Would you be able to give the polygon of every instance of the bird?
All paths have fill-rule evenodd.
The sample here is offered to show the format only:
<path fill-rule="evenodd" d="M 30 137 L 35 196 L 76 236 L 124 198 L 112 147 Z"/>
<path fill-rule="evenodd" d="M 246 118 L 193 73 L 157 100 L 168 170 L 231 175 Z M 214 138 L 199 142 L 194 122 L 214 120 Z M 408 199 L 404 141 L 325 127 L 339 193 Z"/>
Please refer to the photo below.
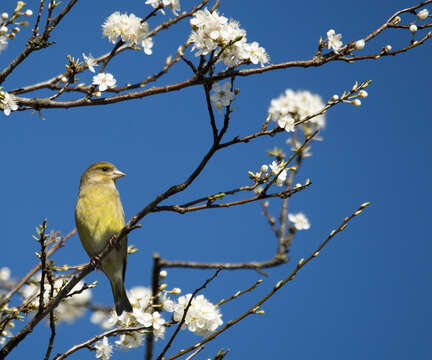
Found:
<path fill-rule="evenodd" d="M 75 208 L 75 221 L 80 240 L 86 252 L 93 261 L 112 239 L 114 235 L 118 234 L 125 225 L 125 218 L 120 196 L 116 188 L 116 180 L 127 175 L 108 162 L 99 160 L 88 167 L 81 177 L 77 201 Z M 124 311 L 129 312 L 133 310 L 125 290 L 124 284 L 127 261 L 127 236 L 123 236 L 117 247 L 113 248 L 102 260 L 98 267 L 102 270 L 109 280 L 111 285 L 116 312 L 119 317 Z"/>

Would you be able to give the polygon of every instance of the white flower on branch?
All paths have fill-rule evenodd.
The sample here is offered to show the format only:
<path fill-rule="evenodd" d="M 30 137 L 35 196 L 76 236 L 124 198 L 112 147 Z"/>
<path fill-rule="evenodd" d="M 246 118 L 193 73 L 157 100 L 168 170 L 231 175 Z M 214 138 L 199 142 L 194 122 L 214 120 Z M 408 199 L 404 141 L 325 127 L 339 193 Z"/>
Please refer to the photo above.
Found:
<path fill-rule="evenodd" d="M 134 15 L 133 13 L 129 15 L 121 13 L 117 11 L 109 16 L 106 20 L 102 27 L 103 29 L 103 36 L 107 37 L 110 42 L 115 43 L 119 37 L 126 43 L 130 45 L 140 45 L 148 31 L 148 22 L 143 22 L 142 24 L 142 19 Z"/>
<path fill-rule="evenodd" d="M 260 62 L 262 65 L 270 60 L 264 48 L 260 47 L 258 43 L 254 42 L 249 45 L 246 41 L 246 31 L 240 27 L 238 22 L 219 15 L 217 11 L 210 12 L 207 8 L 196 12 L 190 22 L 192 29 L 190 39 L 193 44 L 192 51 L 196 49 L 195 56 L 206 55 L 210 52 L 217 49 L 223 51 L 217 61 L 223 61 L 226 66 L 231 67 L 238 65 L 242 61 L 249 61 L 254 64 Z"/>
<path fill-rule="evenodd" d="M 0 36 L 0 53 L 4 50 L 5 50 L 8 44 L 8 40 L 6 36 Z"/>
<path fill-rule="evenodd" d="M 288 214 L 288 217 L 289 221 L 293 223 L 295 228 L 298 230 L 306 230 L 310 228 L 310 224 L 308 219 L 307 218 L 303 213 L 299 212 L 300 213 L 292 214 L 293 213 Z"/>
<path fill-rule="evenodd" d="M 16 111 L 18 108 L 18 104 L 17 106 L 15 96 L 4 91 L 0 91 L 0 99 L 1 99 L 0 103 L 0 107 L 3 111 L 6 116 L 10 116 L 11 111 Z"/>
<path fill-rule="evenodd" d="M 327 33 L 328 45 L 328 49 L 333 49 L 333 50 L 336 54 L 342 46 L 343 44 L 341 40 L 342 36 L 342 34 L 336 34 L 335 30 L 334 29 L 330 29 Z"/>
<path fill-rule="evenodd" d="M 59 322 L 64 321 L 68 323 L 71 323 L 79 317 L 83 315 L 86 309 L 86 305 L 91 298 L 91 289 L 80 290 L 84 288 L 84 283 L 80 280 L 71 291 L 71 293 L 78 292 L 72 296 L 64 298 L 54 310 L 54 314 L 57 318 Z M 39 274 L 34 277 L 35 283 L 23 287 L 21 292 L 22 296 L 26 298 L 34 297 L 32 304 L 36 309 L 39 305 L 39 298 L 40 288 L 39 284 L 41 275 Z M 44 286 L 44 295 L 43 295 L 45 304 L 49 301 L 50 297 L 49 298 L 51 286 L 46 279 Z M 64 284 L 64 279 L 58 279 L 54 281 L 54 291 L 53 296 L 56 296 Z"/>
<path fill-rule="evenodd" d="M 186 328 L 190 331 L 201 336 L 206 336 L 217 329 L 217 328 L 223 324 L 222 317 L 218 307 L 210 302 L 202 295 L 198 295 L 193 299 L 186 315 L 185 321 L 182 328 Z M 185 310 L 193 294 L 188 294 L 183 296 L 179 297 L 178 302 L 176 305 L 173 317 L 175 321 L 180 322 L 183 316 Z"/>
<path fill-rule="evenodd" d="M 279 127 L 283 128 L 284 129 L 288 132 L 294 132 L 295 128 L 295 123 L 294 118 L 290 115 L 285 115 L 281 117 L 280 117 L 277 122 Z"/>
<path fill-rule="evenodd" d="M 220 112 L 222 107 L 225 107 L 229 105 L 234 100 L 235 96 L 234 92 L 231 91 L 231 83 L 228 81 L 229 82 L 225 82 L 222 86 L 217 82 L 213 84 L 212 89 L 214 92 L 211 96 L 211 100 L 214 104 L 214 105 Z"/>
<path fill-rule="evenodd" d="M 134 333 L 121 334 L 120 339 L 115 342 L 119 346 L 124 349 L 130 349 L 138 347 L 143 343 L 144 339 L 144 335 L 140 333 L 136 332 L 132 332 Z"/>
<path fill-rule="evenodd" d="M 98 66 L 96 61 L 95 60 L 95 59 L 91 54 L 90 52 L 88 56 L 86 56 L 83 52 L 82 54 L 83 58 L 88 67 L 88 68 L 91 72 L 95 73 L 95 67 Z"/>
<path fill-rule="evenodd" d="M 106 336 L 101 340 L 100 340 L 95 344 L 96 354 L 96 358 L 98 358 L 102 360 L 109 360 L 111 356 L 112 352 L 112 347 L 109 343 L 108 339 Z"/>
<path fill-rule="evenodd" d="M 111 73 L 99 73 L 93 77 L 93 85 L 98 85 L 99 89 L 99 91 L 104 91 L 108 89 L 108 88 L 112 88 L 116 86 L 116 80 Z"/>
<path fill-rule="evenodd" d="M 143 48 L 145 54 L 150 55 L 152 54 L 153 41 L 151 37 L 149 37 L 142 40 L 141 45 Z"/>
<path fill-rule="evenodd" d="M 423 9 L 417 13 L 417 15 L 418 19 L 423 20 L 425 20 L 429 15 L 429 11 L 427 9 Z"/>
<path fill-rule="evenodd" d="M 282 162 L 278 164 L 276 161 L 273 161 L 269 166 L 271 171 L 273 175 L 276 175 L 280 173 L 278 172 L 281 172 L 279 176 L 277 178 L 275 182 L 278 186 L 282 186 L 286 180 L 287 176 L 287 170 L 285 167 L 284 169 L 285 163 Z"/>
<path fill-rule="evenodd" d="M 7 267 L 2 267 L 0 270 L 0 281 L 8 281 L 10 278 L 11 270 Z"/>
<path fill-rule="evenodd" d="M 242 57 L 243 59 L 247 59 L 254 64 L 262 63 L 261 64 L 261 66 L 264 66 L 264 64 L 269 62 L 269 57 L 266 51 L 263 47 L 260 47 L 258 42 L 251 42 L 253 43 L 248 43 L 244 44 Z"/>
<path fill-rule="evenodd" d="M 164 328 L 165 320 L 161 316 L 159 312 L 155 311 L 152 313 L 144 312 L 138 309 L 134 309 L 134 315 L 136 320 L 141 324 L 146 327 L 152 327 L 154 334 L 156 338 L 163 338 L 165 333 L 165 326 Z"/>
<path fill-rule="evenodd" d="M 294 130 L 294 120 L 300 120 L 318 113 L 324 108 L 324 103 L 319 95 L 310 93 L 309 91 L 295 91 L 288 89 L 276 99 L 272 99 L 268 112 L 272 114 L 272 119 L 282 128 L 289 132 Z M 310 119 L 307 123 L 319 129 L 324 128 L 325 126 L 325 115 L 321 114 Z"/>
<path fill-rule="evenodd" d="M 144 3 L 150 5 L 154 8 L 161 7 L 159 6 L 165 7 L 169 7 L 172 11 L 175 16 L 177 16 L 179 11 L 180 11 L 180 1 L 178 0 L 148 0 Z M 164 10 L 160 8 L 160 11 L 164 14 L 165 14 Z"/>

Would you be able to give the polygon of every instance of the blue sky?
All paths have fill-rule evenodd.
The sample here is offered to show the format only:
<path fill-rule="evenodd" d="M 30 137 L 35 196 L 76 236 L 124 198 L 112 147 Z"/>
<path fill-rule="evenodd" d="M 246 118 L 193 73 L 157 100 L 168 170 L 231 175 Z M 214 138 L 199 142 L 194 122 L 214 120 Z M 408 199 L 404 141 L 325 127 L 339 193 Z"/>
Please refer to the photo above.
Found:
<path fill-rule="evenodd" d="M 266 116 L 270 101 L 288 88 L 310 90 L 326 99 L 351 87 L 356 80 L 374 80 L 360 108 L 345 103 L 328 111 L 323 143 L 316 141 L 297 178 L 301 182 L 310 177 L 313 185 L 290 200 L 291 212 L 303 211 L 311 221 L 311 230 L 298 232 L 291 249 L 291 263 L 271 270 L 258 290 L 222 308 L 225 323 L 258 300 L 292 270 L 298 260 L 309 255 L 335 226 L 366 200 L 373 204 L 338 236 L 281 291 L 264 305 L 265 315 L 248 318 L 209 345 L 199 358 L 212 357 L 221 346 L 231 351 L 227 358 L 376 359 L 430 359 L 431 287 L 429 218 L 431 198 L 430 135 L 431 131 L 430 98 L 432 47 L 431 42 L 398 56 L 352 64 L 336 62 L 314 69 L 286 69 L 236 80 L 240 90 L 227 139 L 255 131 Z M 21 278 L 36 262 L 37 243 L 30 236 L 45 217 L 50 228 L 66 233 L 74 228 L 73 211 L 81 174 L 93 161 L 108 160 L 128 175 L 117 183 L 128 219 L 161 192 L 186 178 L 211 143 L 211 133 L 203 92 L 198 86 L 180 91 L 108 106 L 41 111 L 45 121 L 30 112 L 13 113 L 7 118 L 0 113 L 2 173 L 2 206 L 0 213 L 5 251 L 0 265 L 12 268 L 12 277 Z M 143 228 L 130 234 L 130 240 L 140 251 L 129 258 L 126 286 L 149 285 L 154 251 L 169 259 L 205 261 L 232 261 L 265 260 L 273 256 L 276 242 L 258 203 L 240 207 L 181 215 L 166 213 L 151 214 L 142 220 Z M 223 1 L 219 11 L 239 21 L 248 33 L 248 41 L 258 41 L 269 53 L 272 63 L 310 58 L 315 53 L 318 41 L 331 27 L 343 35 L 343 42 L 360 39 L 383 23 L 395 11 L 416 4 L 412 0 L 374 1 L 335 0 L 330 3 L 273 1 L 271 7 L 259 1 Z M 31 56 L 2 85 L 7 90 L 45 80 L 63 71 L 67 54 L 80 58 L 82 52 L 102 55 L 111 49 L 111 44 L 101 36 L 101 24 L 113 11 L 132 12 L 143 18 L 151 9 L 142 0 L 115 2 L 80 2 L 51 35 L 56 44 Z M 278 145 L 288 149 L 283 135 L 233 147 L 217 154 L 190 189 L 167 203 L 192 199 L 249 183 L 247 172 L 271 161 L 265 151 Z M 154 55 L 148 56 L 141 52 L 126 52 L 114 59 L 107 68 L 121 84 L 157 72 L 167 55 L 173 55 L 179 44 L 184 43 L 190 31 L 187 20 L 172 31 L 161 32 L 154 40 Z M 203 292 L 213 303 L 248 286 L 263 276 L 253 271 L 224 272 Z M 89 322 L 89 313 L 75 323 L 59 325 L 54 354 L 97 334 L 101 330 Z M 186 294 L 199 286 L 212 272 L 196 270 L 168 269 L 168 286 L 180 287 Z M 41 324 L 10 357 L 16 359 L 36 354 L 47 341 L 48 326 Z M 386 32 L 366 45 L 365 54 L 390 44 L 395 48 L 409 44 L 411 33 L 398 29 Z M 79 264 L 88 260 L 76 235 L 54 258 L 57 264 Z M 96 303 L 112 304 L 109 285 L 101 272 L 91 274 L 86 281 L 100 281 L 93 293 Z M 30 32 L 27 28 L 0 56 L 1 69 L 19 52 Z M 166 84 L 191 77 L 188 67 L 179 62 L 159 84 Z M 183 332 L 171 349 L 178 350 L 200 339 Z M 143 347 L 129 352 L 116 351 L 114 359 L 142 358 Z M 95 354 L 85 350 L 71 359 L 93 359 Z M 15 1 L 3 0 L 1 11 L 14 9 Z M 80 81 L 91 82 L 90 71 L 80 75 Z M 276 216 L 280 203 L 276 200 L 269 207 Z M 189 9 L 194 2 L 181 0 L 182 9 Z M 165 17 L 152 18 L 149 26 L 154 27 Z M 35 13 L 37 1 L 29 1 L 29 6 Z M 404 15 L 405 24 L 415 19 Z"/>

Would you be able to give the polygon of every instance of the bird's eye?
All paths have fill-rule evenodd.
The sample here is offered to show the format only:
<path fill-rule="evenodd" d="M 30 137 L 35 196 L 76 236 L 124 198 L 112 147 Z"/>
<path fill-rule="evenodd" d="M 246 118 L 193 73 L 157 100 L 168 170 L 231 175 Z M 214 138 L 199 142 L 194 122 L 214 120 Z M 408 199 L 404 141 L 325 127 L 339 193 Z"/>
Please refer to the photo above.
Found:
<path fill-rule="evenodd" d="M 107 172 L 108 170 L 108 168 L 106 167 L 102 167 L 102 171 Z"/>

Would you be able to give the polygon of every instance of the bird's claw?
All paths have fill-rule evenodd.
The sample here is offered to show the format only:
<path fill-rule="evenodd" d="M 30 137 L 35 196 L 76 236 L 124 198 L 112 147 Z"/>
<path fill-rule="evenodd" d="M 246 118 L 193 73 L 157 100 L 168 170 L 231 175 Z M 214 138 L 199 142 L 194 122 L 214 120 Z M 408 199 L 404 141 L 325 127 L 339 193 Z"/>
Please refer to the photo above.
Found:
<path fill-rule="evenodd" d="M 90 263 L 91 265 L 95 267 L 97 267 L 97 266 L 101 259 L 100 256 L 96 255 L 92 257 L 91 256 Z"/>
<path fill-rule="evenodd" d="M 113 248 L 118 248 L 120 247 L 120 243 L 117 241 L 117 237 L 116 235 L 112 235 L 112 236 L 109 241 L 110 246 L 115 247 Z"/>

